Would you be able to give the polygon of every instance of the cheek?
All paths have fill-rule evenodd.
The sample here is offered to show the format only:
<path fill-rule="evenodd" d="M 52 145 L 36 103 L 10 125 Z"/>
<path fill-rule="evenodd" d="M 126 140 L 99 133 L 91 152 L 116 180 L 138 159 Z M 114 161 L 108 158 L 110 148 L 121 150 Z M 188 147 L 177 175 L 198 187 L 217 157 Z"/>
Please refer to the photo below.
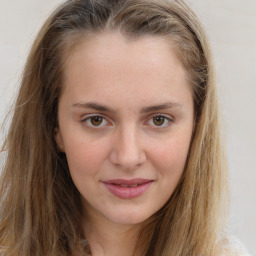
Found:
<path fill-rule="evenodd" d="M 175 138 L 168 141 L 162 146 L 155 150 L 153 160 L 154 168 L 156 169 L 157 175 L 159 181 L 158 186 L 158 196 L 160 193 L 161 197 L 156 200 L 163 206 L 167 202 L 175 190 L 182 176 L 184 169 L 187 157 L 189 145 L 187 142 L 182 139 Z"/>
<path fill-rule="evenodd" d="M 183 172 L 186 161 L 189 148 L 189 144 L 190 140 L 189 139 L 185 139 L 182 137 L 175 137 L 171 138 L 164 143 L 160 146 L 155 148 L 153 153 L 154 155 L 153 157 L 155 165 L 159 172 L 163 175 L 180 176 Z"/>
<path fill-rule="evenodd" d="M 98 171 L 99 171 L 100 167 L 106 158 L 107 156 L 108 149 L 106 144 L 90 142 L 89 140 L 86 142 L 74 141 L 73 139 L 72 143 L 65 145 L 66 150 L 65 150 L 70 172 L 76 175 L 83 176 L 94 174 Z"/>

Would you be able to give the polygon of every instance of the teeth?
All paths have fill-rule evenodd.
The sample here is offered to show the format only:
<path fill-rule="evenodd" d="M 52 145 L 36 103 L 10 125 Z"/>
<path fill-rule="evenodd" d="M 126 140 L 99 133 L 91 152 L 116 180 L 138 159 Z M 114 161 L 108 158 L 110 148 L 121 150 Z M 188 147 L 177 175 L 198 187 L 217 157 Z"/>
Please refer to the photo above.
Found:
<path fill-rule="evenodd" d="M 139 185 L 137 184 L 130 184 L 132 185 L 125 184 L 121 184 L 118 186 L 123 187 L 137 187 Z"/>
<path fill-rule="evenodd" d="M 120 184 L 121 187 L 128 187 L 128 185 L 126 184 Z"/>

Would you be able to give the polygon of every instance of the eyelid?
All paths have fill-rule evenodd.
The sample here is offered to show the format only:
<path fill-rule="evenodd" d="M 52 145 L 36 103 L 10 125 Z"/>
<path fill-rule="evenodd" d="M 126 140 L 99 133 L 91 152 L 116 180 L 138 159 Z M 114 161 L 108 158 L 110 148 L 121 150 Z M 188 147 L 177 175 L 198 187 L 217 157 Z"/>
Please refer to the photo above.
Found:
<path fill-rule="evenodd" d="M 153 114 L 148 117 L 146 122 L 148 126 L 149 121 L 153 119 L 155 117 L 160 116 L 165 118 L 168 122 L 168 124 L 164 126 L 161 126 L 153 125 L 153 129 L 157 129 L 158 130 L 167 128 L 172 124 L 170 123 L 174 122 L 174 118 L 171 116 L 166 114 L 160 113 L 155 113 Z"/>
<path fill-rule="evenodd" d="M 82 123 L 84 123 L 90 119 L 90 118 L 95 117 L 100 117 L 108 123 L 111 124 L 111 123 L 107 117 L 103 114 L 99 113 L 95 113 L 91 114 L 87 114 L 82 117 L 81 122 Z M 108 125 L 101 125 L 97 126 L 91 125 L 87 123 L 85 125 L 90 128 L 94 129 L 98 129 L 103 128 L 110 125 L 106 124 Z"/>
<path fill-rule="evenodd" d="M 101 117 L 107 124 L 97 126 L 91 125 L 87 123 L 85 124 L 88 128 L 97 129 L 101 129 L 107 126 L 111 126 L 112 124 L 112 123 L 106 115 L 101 113 L 93 113 L 91 114 L 87 114 L 82 117 L 80 122 L 83 123 L 87 121 L 91 118 L 97 116 Z M 174 123 L 174 119 L 171 115 L 167 114 L 159 113 L 155 113 L 153 114 L 152 114 L 147 117 L 147 121 L 145 123 L 146 125 L 150 125 L 149 122 L 155 117 L 160 116 L 165 118 L 168 122 L 169 123 L 163 126 L 151 125 L 153 128 L 158 130 L 168 128 L 173 121 Z"/>

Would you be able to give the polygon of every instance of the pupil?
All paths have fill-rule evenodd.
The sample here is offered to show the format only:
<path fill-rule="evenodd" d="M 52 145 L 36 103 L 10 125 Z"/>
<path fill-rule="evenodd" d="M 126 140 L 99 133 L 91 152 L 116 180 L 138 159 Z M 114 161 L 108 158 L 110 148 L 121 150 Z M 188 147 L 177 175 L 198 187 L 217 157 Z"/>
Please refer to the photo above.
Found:
<path fill-rule="evenodd" d="M 157 116 L 153 118 L 154 124 L 158 126 L 162 125 L 164 122 L 164 117 L 160 116 Z"/>
<path fill-rule="evenodd" d="M 102 120 L 103 118 L 99 116 L 96 116 L 91 118 L 91 123 L 95 126 L 97 126 L 101 124 L 102 122 Z"/>

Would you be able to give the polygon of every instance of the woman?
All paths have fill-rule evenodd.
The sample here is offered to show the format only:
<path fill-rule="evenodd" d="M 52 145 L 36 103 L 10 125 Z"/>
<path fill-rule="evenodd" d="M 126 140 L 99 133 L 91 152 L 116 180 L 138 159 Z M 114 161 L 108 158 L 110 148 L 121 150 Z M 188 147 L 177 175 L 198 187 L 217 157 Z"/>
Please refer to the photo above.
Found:
<path fill-rule="evenodd" d="M 226 171 L 220 139 L 218 106 L 211 53 L 203 30 L 196 16 L 183 1 L 153 0 L 112 0 L 74 0 L 63 3 L 45 23 L 35 41 L 27 61 L 10 129 L 2 150 L 8 153 L 1 180 L 1 200 L 0 249 L 1 255 L 137 255 L 224 255 L 231 252 L 223 238 L 222 229 L 225 220 L 226 192 Z"/>

